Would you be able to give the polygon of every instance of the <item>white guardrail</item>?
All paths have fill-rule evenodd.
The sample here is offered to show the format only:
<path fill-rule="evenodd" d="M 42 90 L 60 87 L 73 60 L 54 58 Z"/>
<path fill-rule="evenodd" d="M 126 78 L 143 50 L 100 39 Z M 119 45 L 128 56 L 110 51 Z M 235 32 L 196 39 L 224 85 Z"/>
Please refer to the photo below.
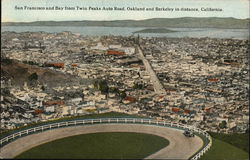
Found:
<path fill-rule="evenodd" d="M 54 123 L 49 124 L 27 129 L 14 133 L 1 139 L 0 142 L 1 147 L 2 147 L 7 144 L 14 140 L 19 138 L 25 136 L 38 132 L 42 132 L 48 130 L 57 128 L 73 126 L 80 125 L 85 125 L 103 123 L 128 123 L 145 124 L 161 126 L 170 127 L 180 129 L 189 129 L 196 133 L 204 137 L 206 142 L 204 142 L 205 144 L 199 152 L 198 152 L 189 159 L 192 160 L 198 160 L 203 154 L 209 150 L 212 145 L 212 139 L 210 135 L 206 132 L 200 129 L 185 125 L 181 124 L 168 122 L 164 121 L 160 121 L 152 119 L 148 119 L 130 118 L 101 118 L 97 119 L 91 119 L 75 120 L 71 120 L 62 122 Z"/>

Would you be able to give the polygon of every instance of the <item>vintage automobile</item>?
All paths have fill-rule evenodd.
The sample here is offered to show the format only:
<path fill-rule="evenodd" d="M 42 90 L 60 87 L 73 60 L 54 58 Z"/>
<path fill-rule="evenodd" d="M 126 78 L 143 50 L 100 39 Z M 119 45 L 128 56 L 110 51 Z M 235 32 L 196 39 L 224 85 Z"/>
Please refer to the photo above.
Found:
<path fill-rule="evenodd" d="M 190 130 L 185 130 L 183 134 L 187 137 L 194 137 L 195 136 L 193 132 Z"/>

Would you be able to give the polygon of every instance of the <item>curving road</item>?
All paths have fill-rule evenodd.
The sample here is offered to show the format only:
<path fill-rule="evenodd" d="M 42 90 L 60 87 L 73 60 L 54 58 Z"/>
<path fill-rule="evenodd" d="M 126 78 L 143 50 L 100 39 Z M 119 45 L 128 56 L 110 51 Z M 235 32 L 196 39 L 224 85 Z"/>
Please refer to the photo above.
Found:
<path fill-rule="evenodd" d="M 76 126 L 64 128 L 55 129 L 30 135 L 16 140 L 13 142 L 8 144 L 1 148 L 0 157 L 7 158 L 13 158 L 23 152 L 41 144 L 58 139 L 66 137 L 71 136 L 82 134 L 94 133 L 101 132 L 131 132 L 146 133 L 155 135 L 160 136 L 169 140 L 170 144 L 166 147 L 155 153 L 145 159 L 187 159 L 202 147 L 203 141 L 197 135 L 193 138 L 188 138 L 183 135 L 183 131 L 176 129 L 157 126 L 137 124 L 95 124 L 97 125 Z"/>

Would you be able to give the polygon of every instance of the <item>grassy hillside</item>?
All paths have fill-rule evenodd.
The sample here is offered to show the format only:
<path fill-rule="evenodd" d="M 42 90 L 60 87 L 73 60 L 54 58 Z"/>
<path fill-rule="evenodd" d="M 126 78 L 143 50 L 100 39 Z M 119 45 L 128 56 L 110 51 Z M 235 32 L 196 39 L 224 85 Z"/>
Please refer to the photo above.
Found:
<path fill-rule="evenodd" d="M 230 144 L 243 150 L 247 152 L 249 152 L 249 133 L 239 134 L 226 134 L 214 133 L 210 133 L 210 135 L 214 138 L 221 140 Z"/>
<path fill-rule="evenodd" d="M 35 147 L 30 150 L 25 152 L 15 158 L 36 159 L 34 158 L 49 159 L 76 159 L 74 158 L 81 159 L 141 159 L 155 152 L 168 145 L 169 141 L 163 138 L 154 135 L 138 133 L 123 133 L 112 132 L 108 133 L 97 133 L 81 135 L 74 136 L 61 139 L 57 140 Z"/>
<path fill-rule="evenodd" d="M 213 138 L 213 144 L 210 150 L 203 156 L 202 156 L 200 160 L 245 160 L 249 159 L 249 154 L 246 152 L 232 145 L 217 139 Z"/>

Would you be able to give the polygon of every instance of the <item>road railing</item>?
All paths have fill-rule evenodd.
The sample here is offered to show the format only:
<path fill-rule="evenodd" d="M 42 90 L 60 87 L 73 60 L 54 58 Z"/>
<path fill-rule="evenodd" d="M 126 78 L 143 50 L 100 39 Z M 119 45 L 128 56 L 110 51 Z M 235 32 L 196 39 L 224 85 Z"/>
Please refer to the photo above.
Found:
<path fill-rule="evenodd" d="M 164 121 L 160 120 L 151 119 L 131 118 L 100 118 L 98 119 L 90 119 L 74 120 L 70 120 L 61 122 L 57 122 L 39 126 L 27 129 L 24 129 L 11 134 L 1 139 L 0 140 L 0 146 L 2 147 L 15 140 L 22 137 L 37 133 L 59 128 L 75 126 L 83 125 L 102 124 L 112 124 L 116 123 L 131 124 L 136 124 L 153 125 L 171 128 L 174 128 L 183 130 L 188 129 L 199 135 L 203 136 L 203 139 L 205 139 L 205 145 L 194 155 L 189 159 L 192 160 L 197 160 L 209 150 L 212 145 L 212 139 L 210 135 L 206 132 L 200 129 L 195 127 L 177 123 Z"/>

